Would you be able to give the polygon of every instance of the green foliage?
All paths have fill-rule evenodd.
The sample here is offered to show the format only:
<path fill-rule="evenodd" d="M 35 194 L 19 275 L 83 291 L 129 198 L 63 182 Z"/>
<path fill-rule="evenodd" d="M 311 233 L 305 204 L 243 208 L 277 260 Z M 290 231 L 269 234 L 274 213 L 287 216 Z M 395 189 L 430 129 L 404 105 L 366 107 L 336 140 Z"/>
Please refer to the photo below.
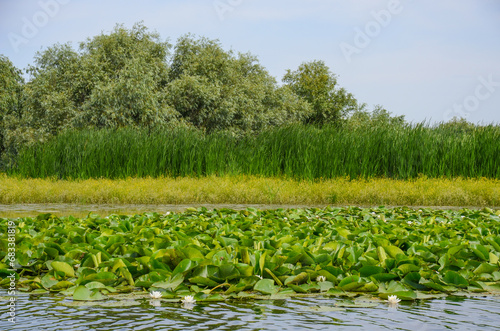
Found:
<path fill-rule="evenodd" d="M 162 124 L 177 116 L 175 112 L 164 102 L 163 91 L 166 83 L 165 78 L 167 69 L 166 62 L 170 45 L 166 42 L 162 42 L 157 34 L 148 32 L 142 24 L 136 24 L 130 31 L 118 25 L 111 34 L 97 36 L 80 44 L 80 52 L 75 52 L 69 44 L 53 46 L 37 54 L 35 65 L 30 67 L 29 71 L 33 77 L 26 87 L 26 94 L 29 101 L 25 115 L 31 126 L 47 135 L 54 135 L 68 128 L 80 127 L 113 128 L 128 126 L 150 127 L 156 124 Z"/>
<path fill-rule="evenodd" d="M 336 75 L 332 73 L 323 61 L 314 61 L 301 64 L 296 71 L 288 70 L 283 78 L 283 82 L 289 86 L 293 92 L 308 102 L 314 111 L 304 119 L 305 123 L 320 125 L 329 124 L 335 124 L 351 112 L 358 109 L 359 107 L 355 98 L 343 88 L 338 87 Z"/>
<path fill-rule="evenodd" d="M 5 161 L 4 154 L 6 152 L 6 141 L 10 138 L 8 135 L 8 131 L 12 129 L 21 115 L 22 109 L 22 89 L 23 79 L 20 70 L 17 69 L 8 58 L 0 54 L 0 164 Z M 11 153 L 14 151 L 7 151 Z"/>
<path fill-rule="evenodd" d="M 11 261 L 4 248 L 0 253 L 0 286 L 9 288 L 11 262 L 21 276 L 15 284 L 20 291 L 47 291 L 73 297 L 73 300 L 89 301 L 125 297 L 129 298 L 137 288 L 161 292 L 163 298 L 175 302 L 187 295 L 193 295 L 197 301 L 223 301 L 227 299 L 261 298 L 274 299 L 316 293 L 327 296 L 354 296 L 354 292 L 384 299 L 394 294 L 403 300 L 427 299 L 439 292 L 451 294 L 460 292 L 490 294 L 500 294 L 500 212 L 489 209 L 477 210 L 415 210 L 408 208 L 329 208 L 258 210 L 253 208 L 237 211 L 226 209 L 213 210 L 191 208 L 183 212 L 164 215 L 153 213 L 131 216 L 113 215 L 103 218 L 91 213 L 86 218 L 58 217 L 48 214 L 18 219 L 15 261 Z M 338 307 L 352 308 L 373 307 L 377 302 L 352 302 L 337 303 Z M 7 230 L 14 220 L 0 219 L 1 244 L 6 245 Z M 136 294 L 150 298 L 143 290 Z M 328 281 L 319 281 L 320 275 Z"/>
<path fill-rule="evenodd" d="M 361 109 L 354 111 L 351 116 L 345 120 L 343 124 L 348 127 L 355 128 L 368 128 L 375 126 L 379 127 L 382 126 L 390 126 L 392 127 L 397 126 L 401 127 L 407 124 L 404 118 L 404 115 L 396 116 L 391 116 L 391 113 L 389 112 L 378 104 L 372 112 Z"/>
<path fill-rule="evenodd" d="M 12 172 L 29 177 L 89 178 L 125 178 L 131 176 L 188 176 L 229 175 L 240 174 L 266 176 L 283 176 L 302 179 L 332 178 L 348 176 L 352 178 L 387 177 L 401 179 L 415 178 L 421 175 L 432 177 L 473 177 L 500 178 L 500 126 L 475 127 L 473 131 L 457 131 L 444 127 L 429 127 L 421 124 L 414 126 L 408 125 L 390 126 L 382 125 L 356 127 L 326 127 L 321 129 L 311 126 L 278 127 L 263 131 L 256 135 L 237 136 L 223 132 L 203 133 L 198 130 L 182 128 L 167 130 L 91 130 L 66 132 L 44 144 L 39 143 L 20 152 L 17 168 Z"/>
<path fill-rule="evenodd" d="M 219 42 L 205 38 L 195 39 L 190 34 L 179 39 L 176 45 L 169 73 L 168 98 L 176 110 L 191 124 L 208 132 L 224 130 L 233 130 L 245 132 L 252 131 L 258 131 L 272 125 L 277 125 L 299 121 L 310 111 L 307 103 L 292 95 L 290 90 L 277 87 L 275 80 L 258 62 L 256 58 L 249 54 L 241 54 L 236 55 L 231 51 L 227 52 L 223 50 Z"/>

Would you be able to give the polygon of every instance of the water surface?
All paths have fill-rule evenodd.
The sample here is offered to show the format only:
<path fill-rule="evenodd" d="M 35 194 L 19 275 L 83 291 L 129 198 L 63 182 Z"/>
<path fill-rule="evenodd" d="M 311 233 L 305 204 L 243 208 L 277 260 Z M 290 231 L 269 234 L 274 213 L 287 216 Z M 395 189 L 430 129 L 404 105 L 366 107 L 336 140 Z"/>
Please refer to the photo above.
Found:
<path fill-rule="evenodd" d="M 5 300 L 0 309 L 1 315 L 0 330 L 138 330 L 324 330 L 443 330 L 500 330 L 500 297 L 450 297 L 425 301 L 404 302 L 395 307 L 390 307 L 382 301 L 374 308 L 347 308 L 341 311 L 319 312 L 308 310 L 312 307 L 322 306 L 333 307 L 343 299 L 322 297 L 308 298 L 296 298 L 283 300 L 227 301 L 226 302 L 198 303 L 192 309 L 183 308 L 181 304 L 162 302 L 160 307 L 152 306 L 147 299 L 139 300 L 140 305 L 118 308 L 93 306 L 89 307 L 67 307 L 62 304 L 73 300 L 54 296 L 39 296 L 22 294 L 18 297 L 16 325 L 7 321 Z M 7 295 L 4 290 L 0 295 Z"/>

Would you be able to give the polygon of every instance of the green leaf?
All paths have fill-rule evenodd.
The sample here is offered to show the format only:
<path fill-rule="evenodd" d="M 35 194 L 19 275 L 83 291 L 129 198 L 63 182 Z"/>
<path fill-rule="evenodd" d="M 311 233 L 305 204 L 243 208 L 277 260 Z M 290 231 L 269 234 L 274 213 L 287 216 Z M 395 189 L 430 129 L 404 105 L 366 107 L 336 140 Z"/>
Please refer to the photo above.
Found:
<path fill-rule="evenodd" d="M 274 281 L 270 279 L 261 279 L 255 284 L 254 289 L 255 290 L 267 295 L 271 295 L 277 293 L 279 289 L 278 287 L 274 285 Z"/>
<path fill-rule="evenodd" d="M 340 282 L 338 286 L 343 290 L 346 291 L 352 291 L 363 286 L 366 283 L 361 280 L 359 276 L 354 275 L 345 278 Z"/>
<path fill-rule="evenodd" d="M 220 284 L 206 277 L 198 276 L 194 276 L 196 277 L 189 278 L 189 282 L 195 284 L 199 285 L 204 286 L 214 287 L 219 285 Z"/>
<path fill-rule="evenodd" d="M 84 286 L 78 286 L 75 290 L 73 294 L 73 299 L 75 300 L 82 301 L 86 301 L 103 300 L 107 298 L 104 296 L 98 291 L 93 293 L 93 292 L 86 287 Z"/>
<path fill-rule="evenodd" d="M 360 276 L 363 277 L 368 277 L 377 274 L 384 273 L 385 271 L 385 269 L 381 267 L 375 266 L 363 266 L 363 267 L 359 269 Z"/>
<path fill-rule="evenodd" d="M 443 281 L 447 283 L 449 285 L 457 286 L 458 287 L 465 288 L 469 286 L 469 282 L 462 276 L 456 272 L 451 270 L 446 272 L 443 278 Z"/>
<path fill-rule="evenodd" d="M 73 267 L 68 264 L 68 263 L 56 261 L 53 261 L 51 264 L 52 268 L 57 271 L 63 272 L 66 276 L 71 277 L 75 277 L 75 275 Z"/>

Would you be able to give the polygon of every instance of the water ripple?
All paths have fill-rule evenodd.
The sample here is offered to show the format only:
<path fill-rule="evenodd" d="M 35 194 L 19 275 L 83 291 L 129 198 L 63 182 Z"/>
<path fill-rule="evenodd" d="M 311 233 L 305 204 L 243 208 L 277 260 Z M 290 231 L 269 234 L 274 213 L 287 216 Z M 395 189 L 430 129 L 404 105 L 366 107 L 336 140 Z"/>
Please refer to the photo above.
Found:
<path fill-rule="evenodd" d="M 429 331 L 434 330 L 497 330 L 500 323 L 500 297 L 479 298 L 465 298 L 451 297 L 443 299 L 400 304 L 397 308 L 391 308 L 382 302 L 375 308 L 348 308 L 344 311 L 316 312 L 304 309 L 311 306 L 334 306 L 337 299 L 317 298 L 298 298 L 287 300 L 271 300 L 248 302 L 198 303 L 192 310 L 183 308 L 178 304 L 163 303 L 160 307 L 154 307 L 145 302 L 139 306 L 115 308 L 93 306 L 85 307 L 66 307 L 61 305 L 61 299 L 57 297 L 20 295 L 18 299 L 16 310 L 16 325 L 8 322 L 6 301 L 1 302 L 0 311 L 1 315 L 0 330 L 32 331 L 41 330 L 104 330 L 184 330 L 188 329 L 205 330 L 300 330 L 322 329 L 327 330 L 352 330 L 356 329 Z M 0 296 L 6 294 L 0 291 Z"/>

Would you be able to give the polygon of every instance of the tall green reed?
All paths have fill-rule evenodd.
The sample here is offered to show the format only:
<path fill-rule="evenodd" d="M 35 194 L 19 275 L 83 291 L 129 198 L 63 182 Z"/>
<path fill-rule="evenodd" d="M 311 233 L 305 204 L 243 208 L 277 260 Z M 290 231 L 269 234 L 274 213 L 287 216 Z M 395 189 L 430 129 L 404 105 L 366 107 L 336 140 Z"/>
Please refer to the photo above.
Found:
<path fill-rule="evenodd" d="M 273 128 L 254 135 L 237 136 L 222 132 L 206 134 L 194 129 L 183 128 L 159 130 L 133 129 L 67 131 L 45 143 L 40 143 L 23 149 L 18 156 L 18 166 L 10 173 L 28 177 L 88 178 L 109 178 L 177 176 L 237 175 L 280 176 L 305 179 L 331 178 L 348 176 L 352 178 L 386 177 L 402 179 L 414 178 L 423 175 L 430 177 L 477 177 L 500 178 L 500 126 L 478 126 L 468 130 L 458 130 L 441 126 L 435 127 L 419 124 L 396 126 L 333 127 L 294 126 Z"/>

